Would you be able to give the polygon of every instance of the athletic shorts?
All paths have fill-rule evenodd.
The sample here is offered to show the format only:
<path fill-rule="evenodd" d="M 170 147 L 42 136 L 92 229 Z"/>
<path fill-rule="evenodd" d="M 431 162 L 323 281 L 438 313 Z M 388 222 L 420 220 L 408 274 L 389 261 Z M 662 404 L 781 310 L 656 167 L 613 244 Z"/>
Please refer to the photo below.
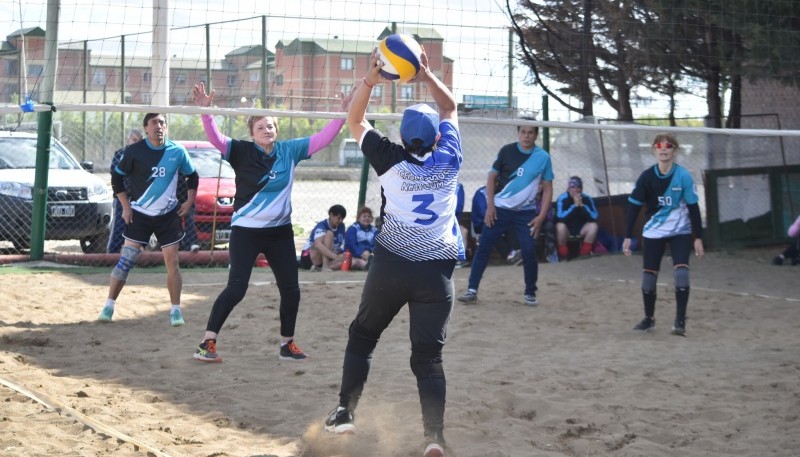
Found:
<path fill-rule="evenodd" d="M 157 216 L 151 216 L 143 214 L 134 210 L 131 224 L 126 224 L 124 234 L 125 239 L 144 245 L 148 244 L 150 239 L 154 233 L 160 245 L 164 247 L 180 242 L 184 236 L 184 232 L 181 219 L 177 214 L 178 208 L 169 213 Z"/>

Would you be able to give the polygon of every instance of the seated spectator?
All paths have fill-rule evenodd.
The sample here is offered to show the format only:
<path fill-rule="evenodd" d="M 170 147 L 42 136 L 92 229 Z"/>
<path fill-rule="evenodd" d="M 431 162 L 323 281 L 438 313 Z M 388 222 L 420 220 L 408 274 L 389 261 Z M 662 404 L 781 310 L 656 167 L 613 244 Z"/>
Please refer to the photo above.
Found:
<path fill-rule="evenodd" d="M 582 181 L 580 177 L 574 176 L 569 178 L 568 190 L 559 196 L 556 201 L 556 238 L 559 257 L 566 259 L 569 253 L 567 243 L 570 236 L 576 237 L 581 236 L 583 241 L 580 247 L 580 256 L 586 256 L 592 254 L 592 247 L 596 239 L 599 226 L 597 222 L 598 214 L 594 200 L 587 194 L 583 193 Z"/>
<path fill-rule="evenodd" d="M 351 270 L 367 270 L 370 266 L 373 253 L 375 246 L 375 237 L 379 231 L 372 225 L 373 219 L 373 214 L 371 208 L 364 206 L 358 212 L 356 222 L 351 225 L 347 230 L 345 236 L 345 251 L 350 251 L 352 257 Z"/>
<path fill-rule="evenodd" d="M 482 186 L 474 193 L 472 201 L 472 206 L 471 219 L 474 233 L 480 235 L 484 225 L 484 220 L 487 206 L 486 197 L 486 186 Z M 516 253 L 518 253 L 520 248 L 516 233 L 511 225 L 498 240 L 495 245 L 495 249 L 500 253 L 502 257 L 513 263 L 517 261 Z M 519 259 L 521 263 L 521 253 Z"/>
<path fill-rule="evenodd" d="M 346 216 L 346 209 L 341 205 L 336 204 L 330 207 L 328 214 L 328 218 L 317 223 L 310 235 L 302 251 L 300 262 L 300 267 L 314 271 L 325 271 L 340 270 L 344 257 L 344 250 L 345 230 L 343 221 Z"/>
<path fill-rule="evenodd" d="M 792 265 L 796 265 L 800 264 L 800 216 L 799 216 L 790 227 L 787 232 L 788 236 L 792 238 L 792 241 L 788 247 L 780 254 L 774 257 L 772 261 L 772 265 L 783 265 L 784 261 L 788 259 Z"/>

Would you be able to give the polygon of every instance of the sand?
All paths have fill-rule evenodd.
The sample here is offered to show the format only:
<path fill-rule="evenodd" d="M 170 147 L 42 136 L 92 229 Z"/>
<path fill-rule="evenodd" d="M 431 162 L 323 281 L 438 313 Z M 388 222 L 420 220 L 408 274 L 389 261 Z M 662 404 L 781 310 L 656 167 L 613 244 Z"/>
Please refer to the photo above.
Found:
<path fill-rule="evenodd" d="M 692 261 L 692 287 L 686 338 L 669 335 L 675 307 L 671 273 L 660 276 L 655 331 L 646 335 L 630 330 L 641 318 L 640 257 L 602 256 L 540 267 L 538 308 L 522 304 L 522 267 L 495 265 L 488 267 L 475 306 L 456 303 L 444 352 L 448 389 L 445 433 L 452 456 L 794 456 L 800 454 L 800 267 L 768 265 L 774 249 L 711 253 Z M 165 274 L 134 270 L 119 300 L 113 324 L 95 321 L 107 293 L 108 274 L 74 274 L 68 269 L 44 273 L 0 274 L 0 455 L 42 456 L 147 455 L 193 456 L 420 456 L 422 439 L 421 419 L 415 381 L 409 368 L 408 315 L 402 311 L 380 340 L 356 420 L 357 436 L 335 437 L 321 431 L 323 419 L 336 404 L 348 326 L 356 311 L 365 273 L 301 273 L 302 297 L 296 341 L 313 358 L 303 363 L 278 361 L 278 296 L 270 270 L 257 268 L 246 298 L 234 311 L 220 334 L 218 348 L 224 363 L 202 364 L 191 357 L 203 334 L 210 307 L 225 282 L 227 270 L 184 269 L 183 304 L 187 325 L 173 329 L 169 324 Z M 469 267 L 455 272 L 456 293 L 465 290 Z"/>

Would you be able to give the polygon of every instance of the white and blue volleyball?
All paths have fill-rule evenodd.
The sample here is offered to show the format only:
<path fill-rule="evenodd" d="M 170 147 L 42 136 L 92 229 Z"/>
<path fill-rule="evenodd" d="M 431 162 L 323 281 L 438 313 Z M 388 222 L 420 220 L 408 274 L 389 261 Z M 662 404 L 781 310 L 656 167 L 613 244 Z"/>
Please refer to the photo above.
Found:
<path fill-rule="evenodd" d="M 381 76 L 389 80 L 396 82 L 407 82 L 415 77 L 420 69 L 422 49 L 418 42 L 411 35 L 403 34 L 392 34 L 380 41 L 378 45 L 378 56 L 383 64 L 380 71 Z"/>

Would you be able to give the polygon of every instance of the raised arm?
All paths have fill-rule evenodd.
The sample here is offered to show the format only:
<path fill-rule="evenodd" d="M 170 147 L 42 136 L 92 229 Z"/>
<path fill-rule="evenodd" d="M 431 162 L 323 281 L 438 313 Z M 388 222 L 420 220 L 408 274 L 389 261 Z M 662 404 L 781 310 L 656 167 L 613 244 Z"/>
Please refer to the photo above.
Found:
<path fill-rule="evenodd" d="M 201 118 L 205 132 L 209 141 L 224 155 L 228 149 L 230 139 L 220 132 L 215 123 L 213 116 L 205 114 L 202 114 Z M 215 92 L 213 89 L 210 94 L 206 92 L 205 85 L 202 81 L 199 85 L 195 85 L 192 90 L 194 101 L 197 106 L 207 107 L 211 105 Z"/>
<path fill-rule="evenodd" d="M 377 58 L 377 51 L 375 48 L 370 58 L 370 67 L 362 79 L 362 82 L 357 82 L 352 91 L 352 100 L 348 110 L 347 123 L 353 138 L 360 142 L 364 132 L 370 130 L 372 127 L 366 119 L 366 112 L 372 88 L 377 84 L 387 81 L 380 76 L 379 70 L 383 63 Z"/>
<path fill-rule="evenodd" d="M 340 131 L 345 122 L 345 119 L 332 119 L 321 131 L 311 136 L 310 141 L 308 155 L 310 156 L 319 151 L 328 145 L 333 141 Z M 340 94 L 342 102 L 341 103 L 341 111 L 347 111 L 352 100 L 355 89 L 354 87 L 347 96 Z"/>
<path fill-rule="evenodd" d="M 421 58 L 421 67 L 417 75 L 411 82 L 421 82 L 426 84 L 428 90 L 436 103 L 439 112 L 440 120 L 448 119 L 457 122 L 457 105 L 453 94 L 435 75 L 428 67 L 428 60 L 423 46 Z"/>

